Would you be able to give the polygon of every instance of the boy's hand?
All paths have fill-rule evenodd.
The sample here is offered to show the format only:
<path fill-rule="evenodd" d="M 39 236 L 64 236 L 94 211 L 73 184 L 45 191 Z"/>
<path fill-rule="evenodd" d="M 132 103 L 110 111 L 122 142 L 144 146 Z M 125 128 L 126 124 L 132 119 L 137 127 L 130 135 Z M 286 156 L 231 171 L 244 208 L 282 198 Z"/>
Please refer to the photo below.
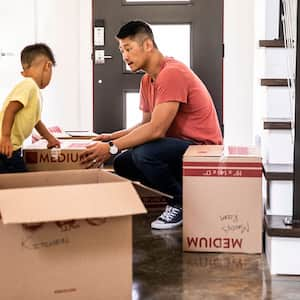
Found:
<path fill-rule="evenodd" d="M 55 147 L 60 148 L 60 144 L 59 140 L 58 140 L 53 136 L 52 136 L 48 139 L 48 143 L 47 147 L 49 148 L 53 148 Z"/>
<path fill-rule="evenodd" d="M 2 136 L 0 140 L 0 153 L 5 155 L 9 158 L 13 157 L 12 156 L 13 150 L 13 146 L 9 137 Z"/>

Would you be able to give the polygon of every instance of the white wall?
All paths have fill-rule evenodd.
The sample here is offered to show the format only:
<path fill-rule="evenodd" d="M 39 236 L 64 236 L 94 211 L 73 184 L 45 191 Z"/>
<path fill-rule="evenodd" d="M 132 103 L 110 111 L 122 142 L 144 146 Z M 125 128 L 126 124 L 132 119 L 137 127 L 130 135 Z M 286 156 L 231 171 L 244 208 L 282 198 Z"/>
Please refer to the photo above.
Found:
<path fill-rule="evenodd" d="M 52 0 L 50 1 L 37 1 L 37 23 L 37 32 L 36 37 L 38 42 L 45 42 L 51 47 L 56 57 L 57 65 L 54 69 L 53 77 L 51 83 L 43 92 L 44 100 L 43 111 L 43 115 L 44 122 L 48 125 L 59 125 L 66 130 L 88 130 L 92 129 L 92 81 L 91 38 L 91 1 L 83 0 Z"/>
<path fill-rule="evenodd" d="M 79 48 L 80 48 L 79 55 L 80 62 L 79 63 L 80 100 L 79 108 L 80 112 L 80 130 L 87 130 L 92 131 L 93 127 L 93 62 L 91 58 L 92 50 L 92 33 L 91 29 L 92 25 L 92 0 L 80 0 L 79 3 L 80 12 L 79 15 L 80 22 L 79 35 L 80 33 Z"/>
<path fill-rule="evenodd" d="M 250 145 L 253 141 L 253 88 L 254 56 L 254 0 L 224 0 L 224 42 L 225 46 L 224 69 L 224 131 L 225 143 L 241 145 Z"/>
<path fill-rule="evenodd" d="M 253 66 L 254 70 L 253 77 L 253 120 L 252 118 L 253 126 L 253 135 L 257 137 L 256 141 L 261 145 L 261 141 L 263 134 L 263 119 L 265 104 L 266 92 L 266 88 L 262 87 L 260 83 L 261 79 L 265 77 L 266 70 L 265 59 L 265 48 L 259 48 L 259 40 L 270 39 L 271 34 L 275 34 L 276 31 L 278 35 L 278 25 L 276 30 L 270 30 L 273 28 L 271 26 L 267 26 L 266 21 L 270 10 L 267 4 L 270 4 L 269 0 L 254 0 L 254 20 L 255 18 L 254 26 L 254 37 L 255 39 L 253 47 L 254 51 L 254 62 Z M 274 18 L 274 16 L 271 20 L 271 23 Z"/>
<path fill-rule="evenodd" d="M 277 39 L 279 35 L 279 8 L 280 0 L 261 0 L 261 2 L 265 2 L 266 9 L 265 12 L 265 39 L 270 39 L 268 40 Z"/>
<path fill-rule="evenodd" d="M 17 82 L 22 79 L 20 72 L 21 72 L 20 53 L 24 46 L 33 42 L 35 36 L 34 29 L 35 22 L 34 21 L 34 0 L 25 0 L 27 1 L 16 0 L 4 1 L 2 0 L 0 6 L 0 110 L 7 95 Z"/>
<path fill-rule="evenodd" d="M 224 39 L 225 47 L 224 70 L 224 128 L 225 142 L 231 144 L 254 144 L 256 135 L 262 134 L 263 126 L 262 114 L 263 102 L 265 97 L 266 89 L 260 86 L 260 79 L 265 77 L 265 48 L 259 48 L 259 40 L 264 39 L 274 39 L 278 38 L 279 25 L 279 0 L 224 0 Z M 277 65 L 278 61 L 274 61 L 270 62 Z"/>
<path fill-rule="evenodd" d="M 0 106 L 9 92 L 18 81 L 22 79 L 20 73 L 21 69 L 20 56 L 21 50 L 27 45 L 39 42 L 47 43 L 52 49 L 57 61 L 57 65 L 54 69 L 53 76 L 49 86 L 42 91 L 44 101 L 43 102 L 42 118 L 47 126 L 58 125 L 67 130 L 92 130 L 92 111 L 93 107 L 92 96 L 92 62 L 91 58 L 92 48 L 91 18 L 92 10 L 92 0 L 42 0 L 12 0 L 0 2 L 0 53 L 5 52 L 13 53 L 13 56 L 0 56 Z"/>

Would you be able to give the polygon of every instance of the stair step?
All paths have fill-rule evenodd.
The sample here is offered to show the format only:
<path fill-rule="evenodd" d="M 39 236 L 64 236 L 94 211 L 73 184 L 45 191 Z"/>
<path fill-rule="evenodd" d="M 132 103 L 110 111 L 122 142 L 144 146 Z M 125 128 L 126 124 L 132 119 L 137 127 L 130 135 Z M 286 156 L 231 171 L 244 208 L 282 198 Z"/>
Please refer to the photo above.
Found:
<path fill-rule="evenodd" d="M 293 180 L 293 164 L 272 164 L 264 163 L 263 166 L 263 170 L 266 180 Z"/>
<path fill-rule="evenodd" d="M 285 47 L 284 42 L 284 40 L 279 39 L 276 39 L 272 40 L 260 40 L 259 42 L 259 46 L 262 47 L 268 47 L 279 48 L 283 48 Z"/>
<path fill-rule="evenodd" d="M 287 237 L 300 238 L 300 227 L 298 226 L 284 225 L 284 220 L 286 216 L 270 215 L 266 215 L 264 219 L 264 223 L 265 229 L 267 233 L 270 237 Z"/>
<path fill-rule="evenodd" d="M 292 128 L 291 120 L 286 118 L 266 118 L 268 119 L 264 119 L 264 129 L 280 129 L 287 130 Z"/>
<path fill-rule="evenodd" d="M 267 79 L 261 79 L 261 85 L 264 86 L 276 86 L 287 87 L 288 85 L 288 79 L 273 79 L 269 78 Z"/>

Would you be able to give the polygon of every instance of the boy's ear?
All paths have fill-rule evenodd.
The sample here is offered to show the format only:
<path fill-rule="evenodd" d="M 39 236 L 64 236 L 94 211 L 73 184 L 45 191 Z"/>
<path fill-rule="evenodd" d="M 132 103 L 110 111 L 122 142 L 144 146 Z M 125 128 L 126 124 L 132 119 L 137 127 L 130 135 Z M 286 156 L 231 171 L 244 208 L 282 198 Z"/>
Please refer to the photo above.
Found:
<path fill-rule="evenodd" d="M 51 69 L 52 65 L 53 65 L 51 61 L 47 61 L 46 66 L 47 69 Z"/>
<path fill-rule="evenodd" d="M 44 62 L 42 68 L 43 66 L 43 70 L 49 70 L 50 69 L 52 65 L 51 61 L 46 61 Z"/>

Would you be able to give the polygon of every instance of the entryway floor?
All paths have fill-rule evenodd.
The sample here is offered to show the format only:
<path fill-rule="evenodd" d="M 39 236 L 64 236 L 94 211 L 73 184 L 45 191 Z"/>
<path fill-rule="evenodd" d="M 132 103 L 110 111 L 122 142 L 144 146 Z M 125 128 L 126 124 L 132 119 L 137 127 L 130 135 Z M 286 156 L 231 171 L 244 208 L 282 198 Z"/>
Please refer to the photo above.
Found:
<path fill-rule="evenodd" d="M 229 299 L 281 299 L 289 299 L 293 300 L 300 299 L 300 276 L 271 276 L 266 261 L 265 255 L 206 253 L 182 253 L 182 228 L 161 231 L 151 230 L 150 223 L 154 217 L 150 215 L 133 216 L 133 283 L 132 300 L 139 300 L 158 299 L 169 300 Z"/>

